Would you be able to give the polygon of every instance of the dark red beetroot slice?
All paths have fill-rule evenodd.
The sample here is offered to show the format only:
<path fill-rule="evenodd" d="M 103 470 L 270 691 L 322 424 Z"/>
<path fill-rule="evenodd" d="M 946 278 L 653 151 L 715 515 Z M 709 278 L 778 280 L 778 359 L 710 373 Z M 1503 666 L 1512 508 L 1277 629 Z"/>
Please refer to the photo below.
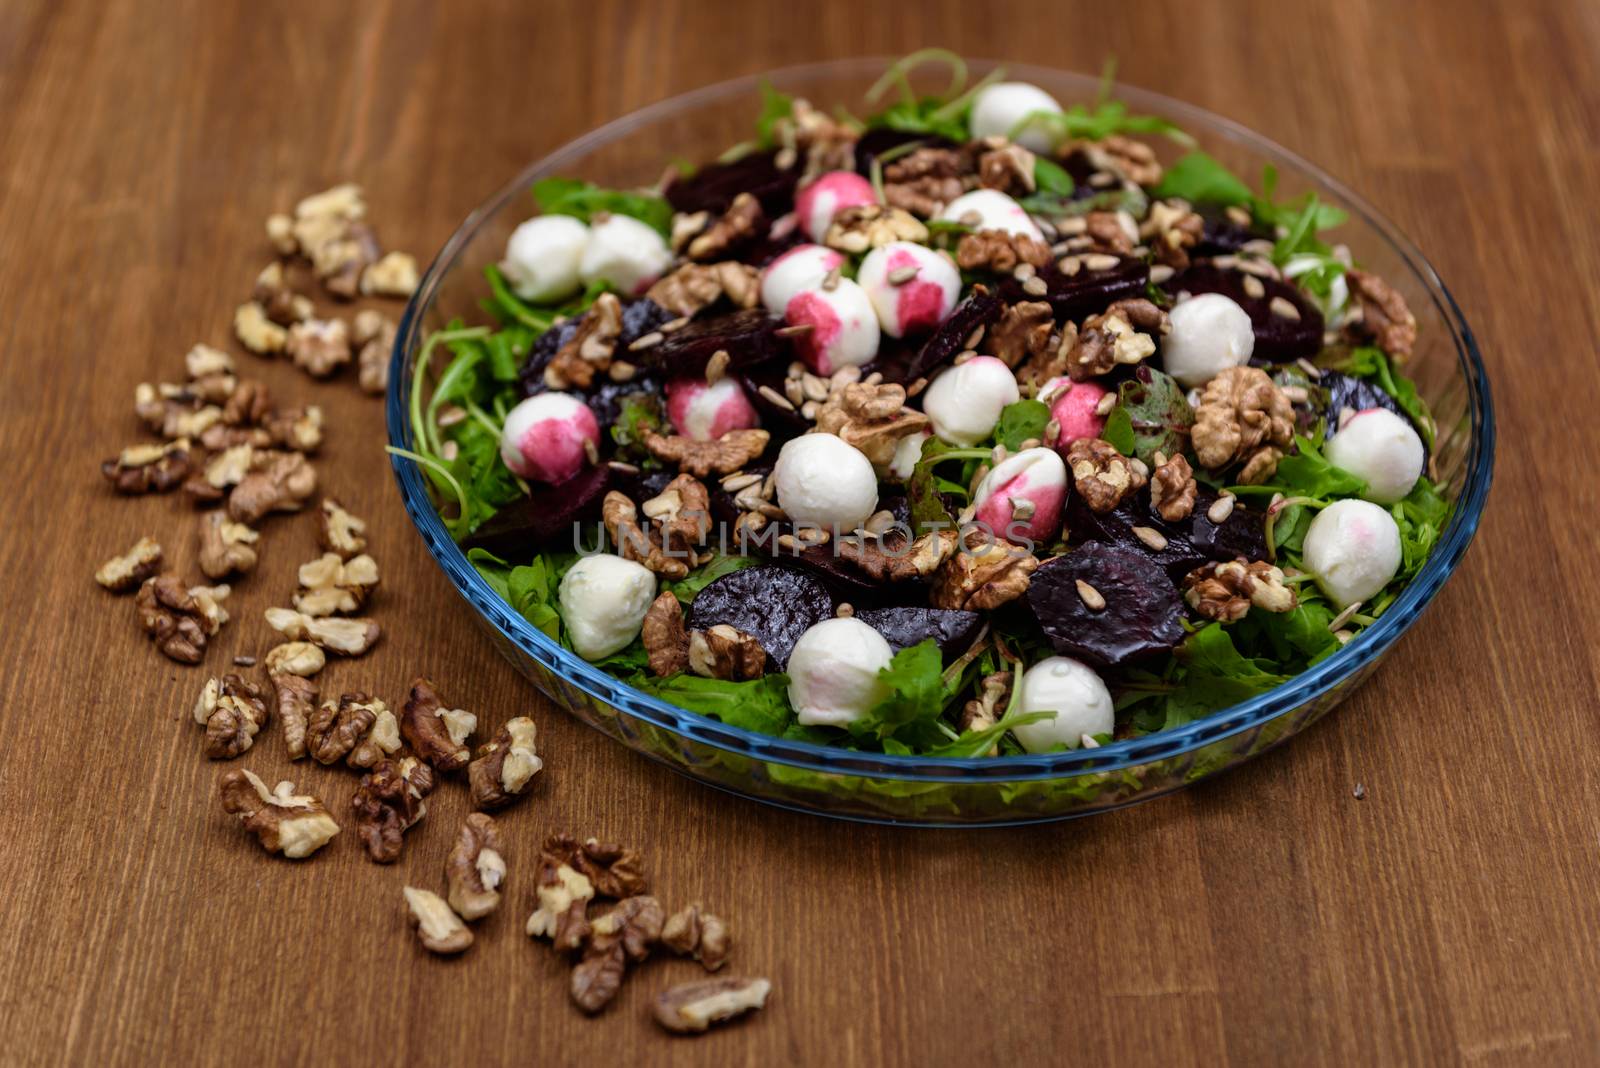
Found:
<path fill-rule="evenodd" d="M 1056 320 L 1080 321 L 1087 316 L 1102 312 L 1116 300 L 1146 296 L 1149 268 L 1142 260 L 1121 257 L 1115 266 L 1102 270 L 1081 269 L 1074 275 L 1068 276 L 1052 264 L 1037 274 L 1047 284 L 1047 292 L 1043 298 L 1050 303 Z M 1024 293 L 1021 283 L 1009 278 L 1000 283 L 1000 296 L 1008 303 L 1040 299 Z"/>
<path fill-rule="evenodd" d="M 1122 547 L 1141 553 L 1165 569 L 1172 581 L 1178 582 L 1193 569 L 1211 561 L 1227 561 L 1242 556 L 1249 560 L 1265 559 L 1264 513 L 1238 502 L 1223 524 L 1212 523 L 1206 513 L 1217 496 L 1203 486 L 1197 495 L 1197 504 L 1189 517 L 1169 523 L 1150 508 L 1148 490 L 1142 491 L 1107 514 L 1098 514 L 1089 509 L 1078 494 L 1069 495 L 1066 522 L 1072 544 L 1095 542 Z M 1133 533 L 1134 526 L 1150 527 L 1167 540 L 1165 549 L 1153 549 Z"/>
<path fill-rule="evenodd" d="M 920 377 L 930 377 L 934 372 L 948 364 L 966 347 L 966 340 L 979 326 L 986 326 L 997 319 L 1004 305 L 1000 297 L 982 287 L 975 287 L 973 292 L 957 306 L 952 313 L 913 355 L 908 355 L 903 347 L 892 347 L 867 369 L 881 371 L 887 381 L 907 384 Z"/>
<path fill-rule="evenodd" d="M 1090 543 L 1042 565 L 1032 577 L 1026 600 L 1056 651 L 1098 667 L 1112 667 L 1172 650 L 1184 636 L 1182 602 L 1176 587 L 1163 569 L 1143 554 L 1127 548 Z M 1095 588 L 1106 607 L 1094 611 L 1085 604 L 1076 584 L 1080 580 Z"/>
<path fill-rule="evenodd" d="M 915 142 L 921 147 L 945 148 L 955 146 L 954 142 L 936 135 L 912 133 L 885 128 L 878 128 L 865 132 L 856 144 L 855 157 L 857 172 L 864 177 L 871 177 L 873 159 L 885 153 Z"/>
<path fill-rule="evenodd" d="M 775 665 L 784 666 L 796 641 L 808 628 L 834 615 L 834 598 L 820 581 L 800 570 L 779 565 L 755 565 L 730 573 L 706 585 L 696 596 L 690 607 L 688 627 L 701 630 L 724 623 L 757 637 Z"/>
<path fill-rule="evenodd" d="M 1256 334 L 1252 361 L 1274 363 L 1293 361 L 1302 357 L 1313 357 L 1321 350 L 1324 322 L 1322 314 L 1295 286 L 1273 278 L 1258 278 L 1265 290 L 1260 298 L 1251 298 L 1244 291 L 1245 272 L 1219 268 L 1207 261 L 1196 263 L 1163 286 L 1172 295 L 1184 290 L 1192 294 L 1221 293 L 1238 303 L 1250 316 Z M 1282 297 L 1290 301 L 1301 314 L 1298 320 L 1274 314 L 1270 306 L 1274 297 Z"/>
<path fill-rule="evenodd" d="M 576 546 L 574 525 L 599 520 L 601 500 L 612 484 L 612 472 L 607 465 L 586 468 L 566 481 L 554 486 L 533 485 L 530 495 L 501 509 L 460 543 L 463 549 L 482 548 L 504 559 L 524 561 L 530 552 L 543 550 L 570 551 Z"/>
<path fill-rule="evenodd" d="M 793 194 L 801 172 L 798 166 L 782 171 L 775 164 L 777 149 L 752 153 L 734 161 L 704 165 L 691 175 L 675 179 L 665 192 L 665 196 L 675 211 L 688 213 L 708 211 L 715 215 L 725 212 L 739 193 L 748 191 L 758 199 L 768 216 L 774 218 L 792 209 Z"/>
<path fill-rule="evenodd" d="M 666 378 L 695 377 L 701 376 L 713 355 L 720 350 L 728 352 L 730 368 L 740 368 L 786 356 L 786 350 L 774 331 L 783 324 L 760 308 L 752 308 L 692 319 L 686 326 L 665 336 L 660 343 L 645 349 L 628 352 L 628 359 L 642 368 L 658 371 Z"/>
<path fill-rule="evenodd" d="M 976 637 L 983 623 L 982 615 L 975 612 L 916 606 L 867 609 L 857 612 L 856 617 L 879 632 L 896 652 L 931 638 L 936 640 L 944 656 L 948 659 L 966 651 Z"/>
<path fill-rule="evenodd" d="M 1201 241 L 1190 253 L 1195 258 L 1235 253 L 1250 241 L 1260 239 L 1271 241 L 1274 236 L 1270 229 L 1254 224 L 1243 226 L 1229 217 L 1225 206 L 1213 203 L 1197 205 L 1194 210 L 1202 217 L 1203 227 Z"/>
<path fill-rule="evenodd" d="M 536 339 L 519 373 L 524 396 L 530 396 L 545 391 L 544 370 L 561 346 L 567 343 L 576 331 L 581 317 L 575 317 L 547 331 Z M 644 297 L 624 304 L 622 318 L 622 328 L 617 344 L 618 349 L 625 351 L 629 344 L 677 316 Z M 600 390 L 616 385 L 606 380 L 597 383 L 595 389 Z M 636 384 L 630 384 L 635 389 L 640 387 Z"/>

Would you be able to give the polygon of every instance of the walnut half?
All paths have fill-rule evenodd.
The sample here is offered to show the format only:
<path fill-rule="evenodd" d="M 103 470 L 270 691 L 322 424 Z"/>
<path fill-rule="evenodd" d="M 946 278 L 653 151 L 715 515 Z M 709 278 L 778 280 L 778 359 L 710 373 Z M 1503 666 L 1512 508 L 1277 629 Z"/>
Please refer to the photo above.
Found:
<path fill-rule="evenodd" d="M 450 906 L 466 921 L 476 920 L 495 911 L 501 902 L 499 887 L 507 873 L 499 833 L 493 818 L 481 812 L 469 814 L 445 866 Z"/>
<path fill-rule="evenodd" d="M 657 996 L 653 1008 L 654 1019 L 666 1030 L 681 1034 L 705 1032 L 711 1025 L 763 1007 L 770 992 L 771 983 L 763 978 L 750 979 L 728 976 L 691 982 L 673 987 Z"/>
<path fill-rule="evenodd" d="M 219 678 L 211 678 L 205 684 L 193 710 L 193 719 L 206 730 L 206 755 L 212 759 L 230 759 L 250 750 L 257 734 L 269 721 L 269 712 L 263 696 L 259 690 L 236 674 L 231 673 Z"/>
<path fill-rule="evenodd" d="M 515 717 L 505 723 L 492 740 L 479 747 L 476 758 L 468 766 L 469 786 L 474 807 L 481 810 L 495 810 L 509 805 L 525 794 L 531 780 L 544 766 L 535 749 L 536 729 L 534 722 L 528 717 Z"/>
<path fill-rule="evenodd" d="M 731 937 L 726 924 L 718 917 L 708 912 L 697 902 L 674 914 L 666 920 L 661 933 L 661 943 L 680 956 L 690 956 L 699 961 L 707 971 L 717 971 L 725 964 L 731 949 Z"/>
<path fill-rule="evenodd" d="M 162 548 L 152 537 L 144 536 L 125 553 L 106 560 L 95 573 L 95 582 L 114 593 L 124 593 L 134 590 L 158 571 L 163 558 Z"/>
<path fill-rule="evenodd" d="M 430 680 L 418 676 L 412 685 L 400 719 L 400 731 L 405 740 L 419 757 L 441 773 L 448 773 L 466 766 L 473 756 L 465 742 L 476 728 L 476 716 L 463 710 L 444 708 L 442 700 Z"/>
<path fill-rule="evenodd" d="M 236 769 L 224 774 L 219 781 L 219 792 L 224 810 L 237 816 L 246 829 L 255 835 L 263 848 L 291 859 L 300 859 L 309 856 L 339 833 L 340 827 L 314 795 L 295 795 L 293 783 L 283 780 L 271 791 L 258 776 L 248 770 Z"/>
<path fill-rule="evenodd" d="M 1226 622 L 1234 622 L 1244 617 L 1252 607 L 1275 613 L 1292 611 L 1298 602 L 1295 591 L 1285 585 L 1282 569 L 1262 561 L 1252 562 L 1240 558 L 1234 561 L 1208 564 L 1189 573 L 1183 581 L 1186 602 L 1203 618 Z"/>
<path fill-rule="evenodd" d="M 431 952 L 443 955 L 460 953 L 470 947 L 474 940 L 473 934 L 445 901 L 432 891 L 406 886 L 403 891 L 411 925 L 416 929 L 423 946 Z"/>

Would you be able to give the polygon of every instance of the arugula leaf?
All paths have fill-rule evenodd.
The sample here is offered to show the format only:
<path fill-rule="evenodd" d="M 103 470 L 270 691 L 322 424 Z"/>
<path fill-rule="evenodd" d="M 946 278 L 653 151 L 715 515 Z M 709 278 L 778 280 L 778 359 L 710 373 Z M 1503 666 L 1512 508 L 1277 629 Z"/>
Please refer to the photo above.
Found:
<path fill-rule="evenodd" d="M 1181 725 L 1264 692 L 1286 681 L 1288 676 L 1267 671 L 1260 660 L 1245 657 L 1237 650 L 1227 630 L 1220 623 L 1211 623 L 1187 637 L 1174 653 L 1185 669 L 1180 687 L 1167 697 L 1165 728 Z"/>
<path fill-rule="evenodd" d="M 653 194 L 610 190 L 576 179 L 551 177 L 537 181 L 533 187 L 533 196 L 543 213 L 572 215 L 588 223 L 595 213 L 605 212 L 630 216 L 650 225 L 665 237 L 670 236 L 672 209 L 666 200 Z"/>
<path fill-rule="evenodd" d="M 756 122 L 757 142 L 761 148 L 770 148 L 776 143 L 776 130 L 778 123 L 792 115 L 794 101 L 793 97 L 777 90 L 767 79 L 763 78 L 759 86 L 761 105 Z"/>
<path fill-rule="evenodd" d="M 1119 389 L 1118 411 L 1125 411 L 1131 432 L 1132 450 L 1124 454 L 1136 455 L 1147 464 L 1152 464 L 1155 452 L 1160 451 L 1172 456 L 1183 451 L 1194 421 L 1194 412 L 1182 387 L 1171 376 L 1142 364 L 1133 378 L 1123 382 Z"/>
<path fill-rule="evenodd" d="M 1069 197 L 1074 192 L 1075 184 L 1066 169 L 1044 156 L 1036 156 L 1034 166 L 1034 180 L 1037 194 L 1044 194 L 1059 197 Z"/>
<path fill-rule="evenodd" d="M 500 458 L 498 433 L 471 418 L 452 429 L 452 439 L 457 445 L 457 456 L 446 466 L 465 491 L 468 512 L 464 517 L 466 530 L 475 529 L 499 510 L 522 496 L 522 488 Z"/>
<path fill-rule="evenodd" d="M 1051 717 L 1054 712 L 1024 712 L 1019 710 L 1008 712 L 988 728 L 963 732 L 957 739 L 925 751 L 926 756 L 950 758 L 968 758 L 985 756 L 1014 728 Z"/>
<path fill-rule="evenodd" d="M 1022 442 L 1032 439 L 1042 439 L 1046 425 L 1050 418 L 1049 406 L 1037 400 L 1023 399 L 1006 406 L 1002 411 L 995 433 L 996 440 L 1012 452 L 1018 451 Z"/>
<path fill-rule="evenodd" d="M 1181 157 L 1165 170 L 1162 178 L 1153 191 L 1154 196 L 1161 198 L 1177 197 L 1188 201 L 1192 204 L 1211 203 L 1226 205 L 1247 205 L 1254 196 L 1247 185 L 1213 157 L 1202 151 L 1195 150 Z"/>
<path fill-rule="evenodd" d="M 665 411 L 660 396 L 651 393 L 640 392 L 627 395 L 622 399 L 616 421 L 610 428 L 610 434 L 617 447 L 617 458 L 643 464 L 654 459 L 642 446 L 641 442 L 645 429 L 660 431 L 667 425 Z"/>
<path fill-rule="evenodd" d="M 907 133 L 926 134 L 960 142 L 968 140 L 967 113 L 965 109 L 952 113 L 945 100 L 933 96 L 896 103 L 867 118 L 868 128 L 885 128 Z"/>
<path fill-rule="evenodd" d="M 1366 484 L 1360 478 L 1335 466 L 1324 458 L 1317 443 L 1302 435 L 1295 435 L 1295 453 L 1281 459 L 1271 485 L 1234 486 L 1231 491 L 1240 496 L 1268 496 L 1281 492 L 1287 497 L 1306 497 L 1318 500 L 1358 495 Z"/>
<path fill-rule="evenodd" d="M 709 562 L 694 569 L 685 578 L 675 581 L 666 581 L 662 583 L 663 590 L 670 590 L 684 604 L 690 604 L 701 589 L 716 579 L 758 562 L 754 557 L 718 554 Z"/>
<path fill-rule="evenodd" d="M 1402 566 L 1395 582 L 1407 581 L 1418 572 L 1436 544 L 1452 510 L 1452 504 L 1442 496 L 1435 484 L 1425 477 L 1420 479 L 1409 495 L 1391 508 L 1391 513 L 1399 529 L 1402 549 Z"/>
<path fill-rule="evenodd" d="M 1057 145 L 1070 140 L 1101 141 L 1118 134 L 1163 134 L 1180 143 L 1193 144 L 1193 138 L 1172 122 L 1158 116 L 1130 114 L 1126 104 L 1117 100 L 1103 99 L 1091 109 L 1079 103 L 1060 111 L 1043 110 L 1027 113 L 1006 134 L 1012 141 L 1029 130 L 1044 130 Z"/>
<path fill-rule="evenodd" d="M 715 718 L 728 725 L 771 735 L 783 735 L 794 719 L 787 697 L 788 675 L 772 674 L 748 681 L 727 681 L 683 673 L 660 679 L 645 673 L 638 673 L 627 680 L 630 685 L 693 712 Z"/>
<path fill-rule="evenodd" d="M 1159 197 L 1179 197 L 1193 204 L 1207 203 L 1248 207 L 1257 222 L 1275 228 L 1281 226 L 1289 230 L 1289 236 L 1279 242 L 1273 259 L 1280 265 L 1297 252 L 1306 251 L 1326 252 L 1327 248 L 1314 241 L 1315 232 L 1342 225 L 1348 218 L 1347 213 L 1334 205 L 1321 203 L 1313 191 L 1281 203 L 1274 201 L 1278 173 L 1270 164 L 1263 171 L 1263 192 L 1259 195 L 1215 158 L 1200 150 L 1184 155 L 1165 171 L 1153 194 Z"/>
<path fill-rule="evenodd" d="M 924 748 L 946 738 L 937 725 L 948 694 L 944 686 L 942 656 L 937 642 L 931 638 L 896 653 L 890 665 L 879 672 L 879 680 L 885 694 L 864 716 L 848 725 L 852 734 L 885 740 L 893 738 L 918 748 Z"/>
<path fill-rule="evenodd" d="M 561 640 L 561 620 L 556 604 L 560 576 L 570 567 L 575 554 L 564 554 L 573 558 L 536 554 L 528 565 L 513 566 L 482 548 L 472 548 L 467 553 L 467 558 L 501 598 L 528 621 L 556 640 Z"/>
<path fill-rule="evenodd" d="M 960 450 L 931 435 L 924 443 L 920 459 L 906 485 L 910 514 L 910 525 L 918 535 L 931 530 L 954 527 L 954 522 L 941 496 L 941 481 L 935 473 L 936 466 L 950 454 Z"/>
<path fill-rule="evenodd" d="M 1108 414 L 1101 432 L 1101 439 L 1112 445 L 1117 451 L 1125 456 L 1135 455 L 1137 443 L 1130 415 L 1127 409 L 1119 405 Z"/>

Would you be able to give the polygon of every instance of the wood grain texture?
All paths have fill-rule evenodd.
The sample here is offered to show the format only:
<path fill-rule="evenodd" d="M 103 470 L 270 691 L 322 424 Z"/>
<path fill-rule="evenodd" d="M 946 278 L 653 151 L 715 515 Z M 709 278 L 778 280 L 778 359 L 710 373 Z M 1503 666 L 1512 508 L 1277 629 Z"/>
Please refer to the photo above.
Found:
<path fill-rule="evenodd" d="M 1600 746 L 1600 590 L 1587 442 L 1599 407 L 1593 191 L 1600 186 L 1600 13 L 1589 3 L 1180 4 L 926 2 L 915 6 L 848 3 L 267 3 L 10 0 L 0 10 L 0 442 L 13 473 L 1 543 L 7 607 L 0 671 L 0 1048 L 7 1063 L 520 1063 L 919 1064 L 1023 1061 L 1168 1064 L 1593 1063 L 1600 1055 Z M 282 396 L 315 399 L 332 417 L 323 483 L 371 521 L 385 582 L 375 613 L 389 633 L 372 657 L 332 668 L 325 688 L 368 687 L 395 703 L 418 671 L 491 721 L 533 714 L 548 764 L 536 798 L 504 819 L 512 871 L 508 901 L 463 960 L 429 959 L 403 926 L 401 885 L 437 886 L 466 798 L 446 789 L 394 868 L 371 866 L 347 836 L 303 866 L 265 857 L 219 813 L 198 730 L 183 720 L 203 675 L 164 661 L 89 576 L 100 560 L 149 532 L 190 568 L 194 520 L 175 499 L 114 499 L 94 468 L 137 433 L 129 402 L 137 381 L 176 375 L 192 342 L 227 343 L 229 314 L 267 257 L 261 220 L 304 193 L 348 177 L 365 183 L 385 243 L 427 256 L 475 204 L 526 161 L 604 119 L 711 80 L 821 57 L 934 45 L 1090 71 L 1114 51 L 1124 79 L 1213 108 L 1291 146 L 1363 191 L 1427 251 L 1473 322 L 1492 371 L 1502 436 L 1495 496 L 1464 569 L 1364 690 L 1306 736 L 1220 780 L 1137 809 L 1064 826 L 964 833 L 863 828 L 778 812 L 697 786 L 598 737 L 554 709 L 494 654 L 408 527 L 381 454 L 381 408 L 345 382 L 312 386 L 286 365 L 245 361 Z M 645 1020 L 647 997 L 697 967 L 653 962 L 595 1022 L 571 1009 L 559 964 L 522 935 L 537 840 L 555 828 L 608 836 L 641 847 L 666 901 L 703 900 L 735 925 L 737 967 L 775 981 L 767 1012 L 696 1042 L 668 1039 Z M 269 646 L 261 609 L 284 599 L 314 540 L 308 517 L 272 520 L 261 569 L 240 588 L 211 663 Z M 291 772 L 343 814 L 355 777 L 300 765 Z M 290 771 L 272 734 L 242 762 L 269 776 Z"/>

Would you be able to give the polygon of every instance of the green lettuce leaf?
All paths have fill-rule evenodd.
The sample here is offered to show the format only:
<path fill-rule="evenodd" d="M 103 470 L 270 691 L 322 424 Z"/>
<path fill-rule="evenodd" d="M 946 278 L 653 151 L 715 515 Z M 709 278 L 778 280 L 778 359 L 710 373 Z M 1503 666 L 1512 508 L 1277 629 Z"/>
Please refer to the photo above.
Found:
<path fill-rule="evenodd" d="M 543 213 L 574 216 L 587 222 L 597 213 L 606 212 L 630 216 L 650 225 L 665 237 L 670 236 L 672 209 L 666 200 L 653 194 L 605 189 L 588 182 L 567 178 L 552 177 L 538 180 L 533 187 L 533 196 Z"/>
<path fill-rule="evenodd" d="M 948 737 L 939 727 L 939 720 L 948 694 L 944 686 L 942 655 L 937 643 L 932 638 L 897 652 L 890 665 L 879 672 L 879 679 L 885 689 L 885 696 L 862 717 L 849 725 L 851 734 L 876 738 L 883 741 L 893 738 L 902 743 L 920 748 L 939 743 Z"/>
<path fill-rule="evenodd" d="M 1142 365 L 1134 378 L 1124 381 L 1119 388 L 1119 406 L 1113 411 L 1124 410 L 1129 421 L 1132 440 L 1131 454 L 1152 465 L 1155 452 L 1160 451 L 1172 456 L 1182 452 L 1188 440 L 1189 430 L 1194 421 L 1194 412 L 1188 403 L 1185 391 L 1174 379 L 1162 372 Z"/>
<path fill-rule="evenodd" d="M 1050 418 L 1050 407 L 1039 400 L 1023 399 L 1006 406 L 1002 411 L 995 433 L 996 440 L 1010 451 L 1015 452 L 1020 448 L 1022 442 L 1034 439 L 1042 439 L 1045 427 Z"/>
<path fill-rule="evenodd" d="M 727 681 L 683 673 L 661 679 L 640 672 L 627 680 L 633 686 L 687 710 L 715 718 L 728 725 L 771 735 L 783 735 L 794 719 L 787 698 L 788 676 L 783 674 L 772 674 L 750 681 Z"/>

